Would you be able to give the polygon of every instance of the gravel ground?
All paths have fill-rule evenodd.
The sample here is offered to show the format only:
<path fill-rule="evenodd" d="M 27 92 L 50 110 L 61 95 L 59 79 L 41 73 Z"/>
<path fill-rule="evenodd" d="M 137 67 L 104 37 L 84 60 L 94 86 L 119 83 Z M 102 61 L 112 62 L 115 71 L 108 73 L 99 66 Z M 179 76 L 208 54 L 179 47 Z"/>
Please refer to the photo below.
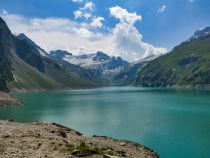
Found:
<path fill-rule="evenodd" d="M 131 158 L 160 158 L 154 151 L 139 144 L 127 141 L 121 141 L 106 137 L 101 136 L 85 137 L 80 133 L 72 129 L 53 123 L 51 124 L 38 122 L 25 124 L 21 123 L 17 123 L 9 121 L 0 121 L 0 158 L 46 158 L 44 157 L 53 158 L 64 158 L 79 157 L 102 158 L 120 158 L 124 157 Z"/>

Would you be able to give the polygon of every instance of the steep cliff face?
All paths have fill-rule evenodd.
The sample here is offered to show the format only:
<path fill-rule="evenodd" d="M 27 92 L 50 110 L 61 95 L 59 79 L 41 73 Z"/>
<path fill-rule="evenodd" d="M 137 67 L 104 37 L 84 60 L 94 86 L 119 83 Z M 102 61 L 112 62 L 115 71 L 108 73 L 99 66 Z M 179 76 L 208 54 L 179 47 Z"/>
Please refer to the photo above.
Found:
<path fill-rule="evenodd" d="M 38 70 L 39 71 L 44 73 L 45 71 L 45 66 L 42 58 L 41 57 L 41 56 L 38 51 L 39 50 L 33 49 L 32 48 L 26 41 L 25 41 L 18 37 L 15 40 L 15 42 L 16 52 L 19 57 L 27 63 Z"/>
<path fill-rule="evenodd" d="M 10 52 L 12 48 L 12 45 L 13 41 L 11 33 L 5 22 L 0 18 L 0 90 L 5 91 L 9 90 L 8 89 L 6 85 L 6 81 L 11 81 L 13 78 L 13 76 L 11 72 L 11 59 L 10 61 L 11 56 Z"/>

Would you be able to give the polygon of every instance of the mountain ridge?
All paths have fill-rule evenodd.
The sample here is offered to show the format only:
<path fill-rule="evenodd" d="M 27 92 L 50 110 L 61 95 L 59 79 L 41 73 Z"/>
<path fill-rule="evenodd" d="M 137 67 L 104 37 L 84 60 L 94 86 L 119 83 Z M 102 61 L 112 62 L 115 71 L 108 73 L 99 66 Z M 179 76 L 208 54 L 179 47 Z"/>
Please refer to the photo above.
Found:
<path fill-rule="evenodd" d="M 13 35 L 8 27 L 2 18 L 0 18 L 0 65 L 0 90 L 4 91 L 13 90 L 24 90 L 45 89 L 76 88 L 95 87 L 103 85 L 103 82 L 98 78 L 92 72 L 75 65 L 70 64 L 64 61 L 60 61 L 50 56 L 30 39 L 26 35 L 22 34 L 17 36 Z"/>
<path fill-rule="evenodd" d="M 199 85 L 208 85 L 210 82 L 210 38 L 209 33 L 202 33 L 207 29 L 204 29 L 197 32 L 190 38 L 191 40 L 186 41 L 175 47 L 171 52 L 156 59 L 150 62 L 147 66 L 143 68 L 141 72 L 139 72 L 138 77 L 136 81 L 136 85 L 139 85 L 151 87 L 163 87 L 177 85 L 190 85 L 194 86 Z"/>
<path fill-rule="evenodd" d="M 115 75 L 114 76 L 112 79 L 113 84 L 119 86 L 133 85 L 135 82 L 137 78 L 138 72 L 139 72 L 150 62 L 158 57 L 159 56 L 153 55 L 147 57 L 131 63 L 121 71 Z"/>
<path fill-rule="evenodd" d="M 104 74 L 106 75 L 117 72 L 121 71 L 124 67 L 128 66 L 129 63 L 121 58 L 122 57 L 111 57 L 104 53 L 105 52 L 97 51 L 96 53 L 79 55 L 72 55 L 72 54 L 67 52 L 67 53 L 61 55 L 61 52 L 65 52 L 67 51 L 63 51 L 57 50 L 57 55 L 56 53 L 56 49 L 55 51 L 51 51 L 50 54 L 51 55 L 55 57 L 55 56 L 59 56 L 59 61 L 60 60 L 62 60 L 72 64 L 77 65 L 83 68 L 93 71 L 96 75 L 105 77 L 104 76 Z M 62 58 L 60 58 L 61 57 L 62 55 Z"/>
<path fill-rule="evenodd" d="M 206 36 L 210 36 L 210 27 L 206 27 L 206 28 L 199 29 L 195 32 L 193 36 L 188 39 L 187 42 L 198 39 L 208 37 Z"/>

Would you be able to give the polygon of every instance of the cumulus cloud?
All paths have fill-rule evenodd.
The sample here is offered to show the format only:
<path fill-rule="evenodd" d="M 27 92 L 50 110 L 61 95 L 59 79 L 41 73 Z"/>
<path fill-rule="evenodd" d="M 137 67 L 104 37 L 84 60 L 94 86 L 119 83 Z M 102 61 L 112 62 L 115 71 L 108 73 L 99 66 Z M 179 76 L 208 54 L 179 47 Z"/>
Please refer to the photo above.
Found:
<path fill-rule="evenodd" d="M 85 2 L 81 4 L 84 6 L 81 6 L 78 10 L 74 11 L 74 16 L 76 20 L 80 18 L 84 18 L 82 19 L 87 21 L 85 22 L 89 22 L 91 27 L 96 28 L 101 28 L 103 25 L 103 21 L 106 20 L 102 17 L 95 16 L 94 13 L 95 4 L 91 1 L 82 1 Z"/>
<path fill-rule="evenodd" d="M 83 16 L 85 19 L 89 19 L 93 17 L 93 14 L 89 12 L 85 13 L 84 12 Z"/>
<path fill-rule="evenodd" d="M 2 13 L 3 15 L 7 15 L 8 13 L 9 12 L 4 9 L 2 9 Z"/>
<path fill-rule="evenodd" d="M 117 50 L 120 50 L 121 54 L 126 54 L 127 56 L 131 56 L 136 59 L 143 58 L 144 58 L 151 55 L 161 55 L 167 52 L 168 51 L 164 48 L 158 48 L 151 45 L 147 43 L 143 42 L 143 37 L 142 35 L 134 25 L 135 22 L 140 21 L 141 21 L 142 17 L 141 16 L 136 14 L 137 13 L 130 13 L 125 9 L 122 8 L 118 6 L 110 8 L 110 14 L 116 18 L 120 20 L 120 21 L 113 30 L 112 33 L 114 41 L 116 45 Z"/>
<path fill-rule="evenodd" d="M 77 19 L 81 17 L 82 17 L 82 11 L 78 10 L 76 11 L 74 11 L 75 19 Z"/>
<path fill-rule="evenodd" d="M 83 4 L 84 6 L 79 8 L 78 10 L 74 11 L 74 13 L 75 19 L 82 18 L 84 18 L 88 20 L 88 19 L 93 18 L 93 13 L 95 5 L 92 1 L 88 1 L 90 2 L 87 2 Z M 81 2 L 83 2 L 82 0 Z"/>
<path fill-rule="evenodd" d="M 79 3 L 83 2 L 83 0 L 72 0 L 72 2 Z"/>
<path fill-rule="evenodd" d="M 85 38 L 91 38 L 93 36 L 92 31 L 91 33 L 88 29 L 84 28 L 74 29 L 76 28 L 73 29 L 78 33 L 76 34 L 80 35 Z"/>
<path fill-rule="evenodd" d="M 84 18 L 85 18 L 85 20 L 89 21 L 90 25 L 91 26 L 95 28 L 101 28 L 103 25 L 103 21 L 106 20 L 102 17 L 98 17 L 94 15 L 93 14 L 95 6 L 95 4 L 91 1 L 87 1 L 82 4 L 84 5 L 77 10 L 75 11 L 74 12 L 75 19 Z"/>
<path fill-rule="evenodd" d="M 165 5 L 164 5 L 160 7 L 157 12 L 160 13 L 162 13 L 166 10 L 167 6 Z"/>
<path fill-rule="evenodd" d="M 113 40 L 115 44 L 115 49 L 119 51 L 121 56 L 129 56 L 134 59 L 138 60 L 138 59 L 147 57 L 153 55 L 161 55 L 167 52 L 166 48 L 162 48 L 154 47 L 153 45 L 143 42 L 143 37 L 142 35 L 134 25 L 137 21 L 141 21 L 142 18 L 141 15 L 137 15 L 137 13 L 130 13 L 125 9 L 122 8 L 118 6 L 117 6 L 109 8 L 110 14 L 114 17 L 120 20 L 120 21 L 112 31 Z"/>
<path fill-rule="evenodd" d="M 89 2 L 88 2 L 85 4 L 83 9 L 86 10 L 86 9 L 93 10 L 93 9 L 95 6 L 93 2 L 91 1 Z"/>
<path fill-rule="evenodd" d="M 97 28 L 101 28 L 103 25 L 104 18 L 102 17 L 96 17 L 96 19 L 95 17 L 91 23 L 91 26 Z"/>
<path fill-rule="evenodd" d="M 49 18 L 31 18 L 19 15 L 11 14 L 1 15 L 7 23 L 11 29 L 13 33 L 24 33 L 44 49 L 48 51 L 56 49 L 63 49 L 71 52 L 76 55 L 87 53 L 93 53 L 97 51 L 102 51 L 106 53 L 111 56 L 120 56 L 129 61 L 134 61 L 150 55 L 159 55 L 167 52 L 167 50 L 163 48 L 158 48 L 151 45 L 147 43 L 143 42 L 143 37 L 136 27 L 135 28 L 134 23 L 141 20 L 141 16 L 134 13 L 130 13 L 126 10 L 118 7 L 117 11 L 110 8 L 110 14 L 115 18 L 119 19 L 119 23 L 113 28 L 102 33 L 97 29 L 91 29 L 94 28 L 100 28 L 103 26 L 102 22 L 104 21 L 104 17 L 94 17 L 91 23 L 85 22 L 80 23 L 75 21 L 64 18 L 57 18 L 53 17 Z"/>
<path fill-rule="evenodd" d="M 103 34 L 99 32 L 93 32 L 88 29 L 89 24 L 85 23 L 79 23 L 63 18 L 29 18 L 24 16 L 11 14 L 5 15 L 1 14 L 2 17 L 6 22 L 12 31 L 12 32 L 17 34 L 20 33 L 24 33 L 37 43 L 39 45 L 47 51 L 55 49 L 62 49 L 67 50 L 76 54 L 91 53 L 95 52 L 99 50 L 107 52 L 112 56 L 115 51 L 111 48 L 107 48 L 108 43 L 112 43 L 109 34 Z"/>
<path fill-rule="evenodd" d="M 121 22 L 124 22 L 132 24 L 136 22 L 137 21 L 141 21 L 142 17 L 141 16 L 136 14 L 137 13 L 130 13 L 125 9 L 122 8 L 118 6 L 113 7 L 109 8 L 110 12 L 111 15 L 118 19 L 120 19 Z"/>

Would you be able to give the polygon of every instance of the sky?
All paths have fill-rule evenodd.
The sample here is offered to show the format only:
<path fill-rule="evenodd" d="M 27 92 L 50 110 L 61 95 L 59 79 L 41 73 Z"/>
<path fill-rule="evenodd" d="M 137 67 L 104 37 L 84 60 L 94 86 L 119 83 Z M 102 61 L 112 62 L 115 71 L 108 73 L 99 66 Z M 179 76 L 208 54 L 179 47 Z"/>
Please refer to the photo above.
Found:
<path fill-rule="evenodd" d="M 24 33 L 40 46 L 47 51 L 59 49 L 66 50 L 76 55 L 91 53 L 98 51 L 102 51 L 111 56 L 119 56 L 131 62 L 144 58 L 151 55 L 161 55 L 171 51 L 175 46 L 188 39 L 198 29 L 210 26 L 210 0 L 0 0 L 0 15 L 7 23 L 11 30 L 15 34 Z"/>

